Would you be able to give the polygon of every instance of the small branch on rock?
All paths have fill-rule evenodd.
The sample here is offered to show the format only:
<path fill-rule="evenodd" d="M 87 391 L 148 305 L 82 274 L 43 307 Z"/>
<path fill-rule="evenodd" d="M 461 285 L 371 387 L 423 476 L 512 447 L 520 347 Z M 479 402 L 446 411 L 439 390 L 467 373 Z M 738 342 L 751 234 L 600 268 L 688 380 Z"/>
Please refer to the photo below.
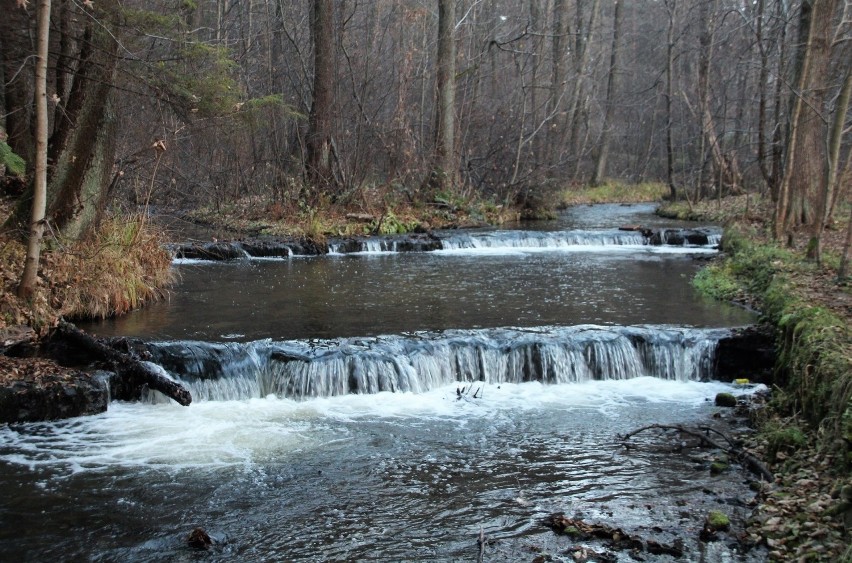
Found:
<path fill-rule="evenodd" d="M 717 430 L 706 427 L 700 427 L 693 430 L 680 425 L 651 424 L 637 429 L 619 437 L 624 443 L 630 438 L 642 432 L 653 429 L 666 430 L 673 430 L 698 439 L 700 444 L 710 446 L 725 452 L 731 457 L 740 461 L 747 469 L 767 482 L 773 482 L 775 478 L 774 474 L 759 460 L 751 454 L 734 445 L 732 440 Z M 728 443 L 727 447 L 707 436 L 711 431 L 721 436 Z"/>
<path fill-rule="evenodd" d="M 477 542 L 479 550 L 477 561 L 478 563 L 482 563 L 484 559 L 485 548 L 486 542 L 486 537 L 484 533 L 484 530 L 481 525 L 479 535 Z"/>

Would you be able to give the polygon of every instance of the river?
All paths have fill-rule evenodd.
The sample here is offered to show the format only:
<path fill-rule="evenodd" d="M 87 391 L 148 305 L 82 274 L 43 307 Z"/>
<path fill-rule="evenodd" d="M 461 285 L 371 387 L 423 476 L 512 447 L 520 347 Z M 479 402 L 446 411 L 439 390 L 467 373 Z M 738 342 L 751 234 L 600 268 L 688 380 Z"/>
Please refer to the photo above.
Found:
<path fill-rule="evenodd" d="M 471 234 L 478 242 L 428 253 L 366 252 L 318 257 L 175 264 L 181 280 L 167 301 L 118 319 L 86 326 L 98 334 L 142 337 L 156 361 L 191 388 L 196 401 L 186 408 L 154 396 L 149 403 L 114 403 L 101 415 L 49 423 L 0 427 L 0 556 L 4 560 L 186 561 L 200 558 L 184 541 L 189 531 L 201 525 L 216 541 L 204 560 L 277 561 L 474 561 L 480 529 L 488 537 L 487 561 L 531 560 L 539 550 L 564 559 L 573 544 L 541 525 L 542 518 L 555 511 L 608 523 L 645 537 L 684 542 L 690 561 L 699 559 L 696 537 L 701 515 L 713 507 L 746 514 L 736 499 L 745 494 L 742 474 L 731 472 L 710 480 L 705 462 L 651 448 L 623 450 L 615 436 L 646 424 L 704 422 L 715 409 L 708 400 L 733 386 L 708 380 L 715 341 L 730 327 L 753 322 L 750 313 L 700 298 L 688 283 L 701 258 L 714 253 L 712 246 L 659 248 L 607 242 L 604 235 L 621 223 L 660 225 L 650 205 L 579 207 L 532 231 L 513 229 Z M 580 242 L 565 244 L 566 233 L 585 232 Z"/>

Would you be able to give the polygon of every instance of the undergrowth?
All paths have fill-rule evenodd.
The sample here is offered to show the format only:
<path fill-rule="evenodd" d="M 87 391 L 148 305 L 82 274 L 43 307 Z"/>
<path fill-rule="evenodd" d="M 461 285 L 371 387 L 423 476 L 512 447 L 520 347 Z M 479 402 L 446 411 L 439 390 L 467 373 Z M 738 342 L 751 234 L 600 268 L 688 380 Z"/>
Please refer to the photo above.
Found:
<path fill-rule="evenodd" d="M 31 300 L 22 300 L 16 296 L 16 289 L 25 255 L 25 246 L 16 239 L 0 240 L 0 271 L 4 290 L 0 302 L 0 327 L 26 323 L 41 333 L 50 328 L 58 318 L 103 318 L 124 313 L 163 296 L 165 289 L 173 280 L 170 255 L 163 246 L 164 238 L 162 233 L 139 216 L 106 218 L 96 231 L 79 241 L 64 241 L 60 238 L 45 238 L 36 290 Z"/>
<path fill-rule="evenodd" d="M 300 195 L 275 199 L 258 196 L 245 197 L 234 201 L 201 207 L 189 213 L 190 217 L 198 222 L 252 235 L 264 235 L 306 237 L 312 240 L 322 241 L 331 236 L 352 236 L 382 234 L 402 234 L 414 231 L 484 224 L 500 224 L 518 218 L 520 212 L 510 206 L 471 194 L 451 192 L 438 192 L 428 201 L 410 197 L 403 190 L 388 186 L 365 186 L 355 194 L 335 200 L 326 196 L 304 197 Z"/>
<path fill-rule="evenodd" d="M 573 188 L 568 188 L 562 191 L 561 196 L 560 206 L 565 207 L 571 205 L 620 202 L 625 203 L 656 202 L 660 201 L 669 193 L 669 189 L 665 184 L 658 182 L 647 182 L 636 184 L 630 184 L 613 180 L 609 180 L 598 186 L 588 186 Z"/>
<path fill-rule="evenodd" d="M 809 298 L 806 293 L 808 280 L 816 266 L 806 261 L 798 254 L 769 242 L 758 242 L 739 228 L 726 228 L 723 238 L 723 248 L 728 254 L 727 258 L 704 269 L 695 277 L 694 284 L 701 292 L 719 299 L 734 300 L 747 295 L 756 298 L 764 320 L 777 327 L 778 343 L 778 359 L 776 365 L 776 382 L 784 391 L 775 403 L 782 414 L 801 416 L 818 430 L 824 447 L 834 447 L 841 443 L 845 449 L 852 439 L 852 333 L 846 321 L 835 312 Z"/>

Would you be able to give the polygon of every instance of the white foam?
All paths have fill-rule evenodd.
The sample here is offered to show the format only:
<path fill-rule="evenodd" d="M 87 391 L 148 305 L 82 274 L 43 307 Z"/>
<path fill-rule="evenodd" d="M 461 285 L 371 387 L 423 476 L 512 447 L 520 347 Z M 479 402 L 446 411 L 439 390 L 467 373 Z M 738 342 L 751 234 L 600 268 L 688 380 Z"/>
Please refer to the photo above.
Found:
<path fill-rule="evenodd" d="M 436 250 L 431 253 L 438 255 L 467 256 L 483 256 L 487 255 L 502 256 L 549 253 L 564 253 L 568 254 L 579 253 L 614 254 L 630 254 L 634 255 L 641 254 L 717 254 L 719 249 L 704 246 L 642 245 L 574 245 L 572 246 L 548 247 L 485 247 Z"/>
<path fill-rule="evenodd" d="M 185 408 L 174 403 L 162 404 L 112 403 L 107 413 L 52 423 L 0 427 L 0 461 L 32 468 L 50 467 L 66 474 L 87 471 L 96 471 L 115 466 L 175 470 L 194 468 L 214 470 L 225 467 L 247 466 L 273 458 L 278 459 L 349 438 L 345 423 L 355 421 L 386 420 L 409 425 L 427 425 L 430 420 L 459 420 L 461 424 L 472 418 L 502 416 L 526 416 L 541 410 L 564 412 L 565 425 L 571 424 L 571 418 L 593 410 L 615 419 L 648 403 L 667 403 L 679 409 L 700 409 L 719 392 L 728 391 L 740 394 L 750 391 L 724 383 L 677 382 L 645 377 L 620 381 L 594 381 L 580 384 L 546 385 L 535 383 L 488 385 L 473 383 L 473 390 L 480 389 L 481 398 L 473 399 L 471 390 L 459 401 L 456 390 L 470 383 L 458 383 L 421 394 L 403 393 L 382 393 L 317 399 L 301 402 L 272 397 L 237 401 L 195 403 Z"/>

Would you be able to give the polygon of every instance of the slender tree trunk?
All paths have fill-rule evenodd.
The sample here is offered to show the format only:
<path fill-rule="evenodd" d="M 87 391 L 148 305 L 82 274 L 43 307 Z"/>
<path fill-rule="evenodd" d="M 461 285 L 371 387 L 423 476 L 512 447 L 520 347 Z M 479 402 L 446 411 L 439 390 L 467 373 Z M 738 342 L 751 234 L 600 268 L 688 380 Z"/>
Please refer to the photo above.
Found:
<path fill-rule="evenodd" d="M 434 161 L 428 184 L 431 189 L 450 190 L 456 183 L 455 124 L 456 58 L 454 33 L 456 0 L 438 0 L 438 40 L 436 85 L 437 89 L 434 154 Z"/>
<path fill-rule="evenodd" d="M 674 179 L 674 158 L 673 135 L 673 125 L 672 102 L 674 94 L 673 86 L 675 27 L 677 4 L 676 0 L 667 0 L 666 4 L 668 13 L 667 43 L 665 108 L 666 112 L 666 176 L 672 201 L 677 199 L 677 191 Z"/>
<path fill-rule="evenodd" d="M 333 187 L 332 160 L 332 126 L 334 66 L 334 53 L 333 20 L 334 4 L 332 0 L 313 0 L 313 8 L 311 24 L 314 54 L 313 96 L 309 118 L 309 128 L 306 139 L 307 158 L 306 169 L 308 180 L 321 190 L 325 191 Z"/>
<path fill-rule="evenodd" d="M 51 4 L 51 0 L 38 0 L 38 18 L 37 47 L 35 73 L 36 140 L 34 180 L 34 193 L 25 267 L 17 291 L 18 296 L 25 299 L 31 297 L 35 289 L 40 257 L 41 243 L 43 235 L 47 193 L 47 143 L 48 131 L 47 94 L 47 66 Z"/>
<path fill-rule="evenodd" d="M 850 206 L 850 212 L 847 227 L 846 237 L 840 265 L 838 272 L 838 277 L 842 282 L 849 274 L 850 247 L 852 247 L 852 206 Z"/>
<path fill-rule="evenodd" d="M 840 153 L 847 112 L 852 94 L 852 71 L 847 68 L 835 110 L 832 126 L 828 140 L 828 153 L 825 162 L 825 169 L 822 187 L 817 199 L 818 205 L 817 216 L 812 227 L 812 234 L 808 247 L 810 259 L 820 262 L 822 249 L 822 235 L 826 226 L 831 220 L 830 214 L 835 192 L 838 186 Z"/>
<path fill-rule="evenodd" d="M 767 98 L 769 82 L 769 71 L 767 47 L 764 43 L 764 34 L 765 0 L 757 0 L 756 29 L 756 40 L 760 63 L 760 67 L 758 79 L 758 92 L 759 100 L 758 104 L 757 145 L 757 163 L 762 176 L 769 190 L 773 202 L 777 197 L 777 191 L 767 158 L 766 141 Z"/>
<path fill-rule="evenodd" d="M 559 110 L 560 101 L 566 89 L 566 83 L 564 59 L 565 53 L 565 45 L 567 41 L 567 0 L 554 0 L 553 7 L 551 70 L 551 83 L 549 95 L 548 114 L 554 113 L 552 125 L 548 130 L 547 141 L 549 148 L 548 160 L 552 166 L 560 161 L 561 151 L 561 140 L 563 136 L 561 132 L 565 125 L 564 115 Z"/>
<path fill-rule="evenodd" d="M 699 111 L 701 122 L 701 128 L 705 144 L 709 149 L 713 164 L 717 172 L 716 176 L 720 179 L 718 188 L 720 197 L 725 183 L 732 190 L 736 190 L 740 182 L 738 167 L 735 156 L 729 160 L 723 153 L 719 138 L 716 132 L 716 126 L 711 107 L 712 101 L 710 83 L 710 65 L 713 55 L 713 24 L 710 17 L 710 7 L 712 0 L 701 0 L 698 9 L 698 14 L 700 29 L 699 44 L 698 85 Z"/>
<path fill-rule="evenodd" d="M 587 81 L 586 74 L 589 64 L 591 49 L 591 40 L 596 29 L 600 10 L 600 0 L 592 0 L 587 28 L 585 32 L 580 28 L 577 32 L 577 44 L 578 55 L 574 85 L 571 99 L 570 122 L 568 146 L 574 160 L 574 169 L 573 176 L 576 177 L 580 173 L 581 156 L 579 148 L 580 130 L 583 123 L 582 117 L 587 109 L 583 102 L 585 85 Z M 583 23 L 584 17 L 582 7 L 578 3 L 578 21 Z"/>
<path fill-rule="evenodd" d="M 591 185 L 598 185 L 602 183 L 606 174 L 606 168 L 610 146 L 611 132 L 614 120 L 616 90 L 618 86 L 619 62 L 619 43 L 621 28 L 622 1 L 615 0 L 614 4 L 613 25 L 613 35 L 610 62 L 607 85 L 606 106 L 600 141 L 600 146 L 593 176 L 591 181 Z"/>

